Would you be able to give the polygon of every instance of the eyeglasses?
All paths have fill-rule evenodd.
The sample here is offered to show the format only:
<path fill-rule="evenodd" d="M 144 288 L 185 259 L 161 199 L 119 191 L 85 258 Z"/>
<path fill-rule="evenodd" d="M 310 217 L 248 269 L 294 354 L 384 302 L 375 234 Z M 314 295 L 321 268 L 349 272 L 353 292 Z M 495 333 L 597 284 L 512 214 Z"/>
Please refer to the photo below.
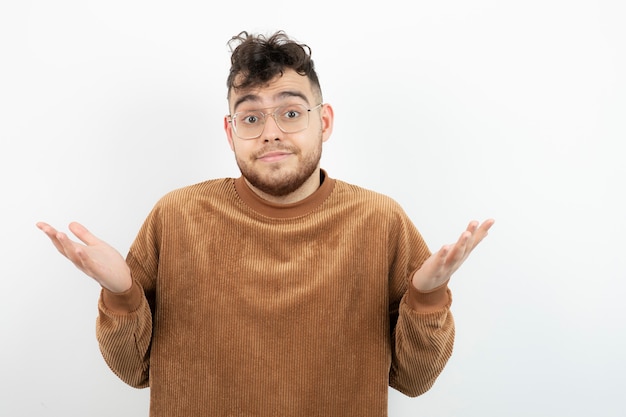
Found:
<path fill-rule="evenodd" d="M 321 103 L 310 109 L 302 104 L 288 104 L 278 107 L 271 113 L 264 113 L 259 110 L 249 110 L 238 112 L 229 117 L 228 121 L 233 127 L 235 134 L 241 139 L 245 140 L 258 138 L 262 135 L 264 128 L 267 116 L 272 116 L 280 130 L 285 133 L 295 133 L 308 129 L 309 115 L 311 111 L 321 107 L 324 103 Z"/>

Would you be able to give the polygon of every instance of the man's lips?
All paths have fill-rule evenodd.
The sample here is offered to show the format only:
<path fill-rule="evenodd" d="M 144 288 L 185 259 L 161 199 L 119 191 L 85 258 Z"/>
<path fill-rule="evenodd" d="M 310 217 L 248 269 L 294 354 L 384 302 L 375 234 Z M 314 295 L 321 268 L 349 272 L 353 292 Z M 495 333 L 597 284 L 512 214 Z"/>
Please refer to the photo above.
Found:
<path fill-rule="evenodd" d="M 269 152 L 261 154 L 262 155 L 257 156 L 257 159 L 262 161 L 265 162 L 276 162 L 282 160 L 293 154 L 291 152 L 283 151 L 272 151 L 274 152 Z"/>

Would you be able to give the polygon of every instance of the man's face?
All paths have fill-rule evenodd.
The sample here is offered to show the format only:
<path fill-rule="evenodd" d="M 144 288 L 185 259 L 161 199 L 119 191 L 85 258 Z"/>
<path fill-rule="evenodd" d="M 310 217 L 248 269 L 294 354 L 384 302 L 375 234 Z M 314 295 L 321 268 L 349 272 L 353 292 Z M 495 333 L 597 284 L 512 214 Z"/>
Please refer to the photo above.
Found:
<path fill-rule="evenodd" d="M 333 114 L 329 104 L 315 108 L 320 103 L 319 94 L 314 94 L 309 79 L 289 69 L 283 75 L 278 77 L 265 86 L 246 90 L 232 90 L 229 98 L 230 114 L 259 110 L 266 114 L 262 134 L 256 139 L 243 139 L 238 137 L 227 117 L 223 121 L 230 146 L 234 152 L 240 171 L 249 184 L 266 194 L 276 197 L 284 197 L 316 182 L 319 186 L 320 161 L 322 150 L 322 143 L 328 139 L 332 131 Z M 280 106 L 300 104 L 307 109 L 312 109 L 308 114 L 308 128 L 294 133 L 286 133 L 281 130 L 274 119 L 270 114 Z"/>

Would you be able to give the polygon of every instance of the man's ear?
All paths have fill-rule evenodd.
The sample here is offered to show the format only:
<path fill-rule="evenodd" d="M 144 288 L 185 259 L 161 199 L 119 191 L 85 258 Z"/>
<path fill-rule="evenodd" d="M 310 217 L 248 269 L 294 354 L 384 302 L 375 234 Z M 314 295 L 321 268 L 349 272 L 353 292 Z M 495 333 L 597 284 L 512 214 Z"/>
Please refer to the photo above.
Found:
<path fill-rule="evenodd" d="M 233 135 L 232 128 L 232 123 L 229 122 L 229 116 L 225 116 L 224 119 L 224 128 L 231 150 L 234 151 Z"/>
<path fill-rule="evenodd" d="M 327 141 L 330 137 L 332 133 L 333 129 L 334 117 L 334 112 L 330 104 L 324 104 L 320 110 L 321 114 L 322 130 L 322 140 L 323 142 Z"/>

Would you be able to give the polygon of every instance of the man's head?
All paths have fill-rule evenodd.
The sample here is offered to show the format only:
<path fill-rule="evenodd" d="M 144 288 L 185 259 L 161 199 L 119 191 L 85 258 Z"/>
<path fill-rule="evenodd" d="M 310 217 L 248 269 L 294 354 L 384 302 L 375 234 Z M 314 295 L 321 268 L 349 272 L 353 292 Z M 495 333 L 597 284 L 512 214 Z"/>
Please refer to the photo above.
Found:
<path fill-rule="evenodd" d="M 232 52 L 232 65 L 227 84 L 228 88 L 229 115 L 224 118 L 224 125 L 228 140 L 242 174 L 248 183 L 260 196 L 280 202 L 292 202 L 310 195 L 319 185 L 320 160 L 323 142 L 327 140 L 332 132 L 333 112 L 329 105 L 322 102 L 322 95 L 308 47 L 291 40 L 281 31 L 268 38 L 261 35 L 253 36 L 243 33 L 231 39 L 230 44 L 238 43 Z"/>

